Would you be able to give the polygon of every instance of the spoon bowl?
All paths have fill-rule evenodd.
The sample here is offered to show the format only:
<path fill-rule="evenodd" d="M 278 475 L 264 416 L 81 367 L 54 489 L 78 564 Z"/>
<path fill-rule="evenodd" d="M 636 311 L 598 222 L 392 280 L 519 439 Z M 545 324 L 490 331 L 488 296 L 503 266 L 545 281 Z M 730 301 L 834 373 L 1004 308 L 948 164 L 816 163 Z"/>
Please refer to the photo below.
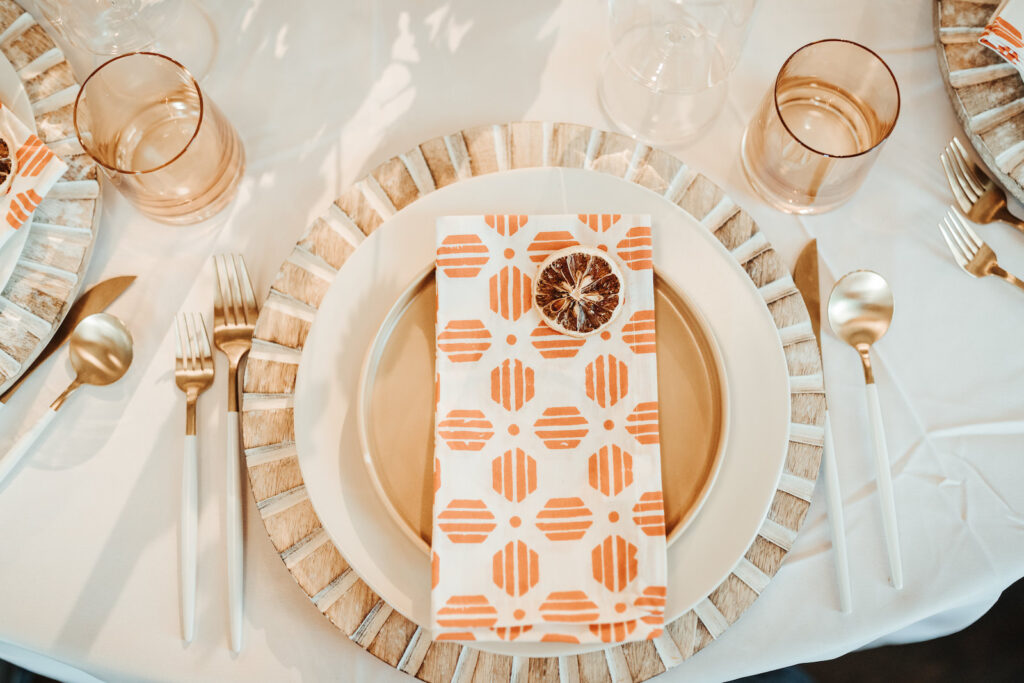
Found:
<path fill-rule="evenodd" d="M 894 300 L 892 291 L 887 282 L 881 275 L 872 271 L 862 270 L 852 272 L 844 276 L 835 284 L 828 302 L 828 314 L 830 325 L 839 338 L 859 350 L 874 343 L 884 336 L 888 329 L 892 319 L 894 310 Z"/>
<path fill-rule="evenodd" d="M 80 383 L 103 386 L 113 383 L 123 376 L 131 364 L 133 357 L 133 342 L 131 334 L 122 322 L 115 317 L 104 313 L 99 313 L 84 318 L 75 329 L 69 340 L 70 361 Z"/>

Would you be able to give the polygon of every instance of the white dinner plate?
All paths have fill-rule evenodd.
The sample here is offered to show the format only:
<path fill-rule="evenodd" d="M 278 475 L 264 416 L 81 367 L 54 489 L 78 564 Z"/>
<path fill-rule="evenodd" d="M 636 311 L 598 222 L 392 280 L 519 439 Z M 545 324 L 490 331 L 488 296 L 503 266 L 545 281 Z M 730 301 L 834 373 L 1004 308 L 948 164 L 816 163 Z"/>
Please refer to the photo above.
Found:
<path fill-rule="evenodd" d="M 407 618 L 426 628 L 430 622 L 430 561 L 394 521 L 365 468 L 358 435 L 358 385 L 365 354 L 393 303 L 399 298 L 435 251 L 435 219 L 441 215 L 497 213 L 648 213 L 652 216 L 656 268 L 700 310 L 717 340 L 726 370 L 729 422 L 726 450 L 718 477 L 699 513 L 669 550 L 666 622 L 676 619 L 710 593 L 727 576 L 755 538 L 773 498 L 787 451 L 790 416 L 789 373 L 776 327 L 761 296 L 738 263 L 708 230 L 677 206 L 645 188 L 613 176 L 580 169 L 535 168 L 478 176 L 434 191 L 396 213 L 369 236 L 339 271 L 324 299 L 307 338 L 299 368 L 294 403 L 296 447 L 309 498 L 328 533 L 349 564 L 372 589 Z M 503 654 L 544 657 L 580 653 L 603 647 L 555 643 L 473 643 L 478 649 Z"/>

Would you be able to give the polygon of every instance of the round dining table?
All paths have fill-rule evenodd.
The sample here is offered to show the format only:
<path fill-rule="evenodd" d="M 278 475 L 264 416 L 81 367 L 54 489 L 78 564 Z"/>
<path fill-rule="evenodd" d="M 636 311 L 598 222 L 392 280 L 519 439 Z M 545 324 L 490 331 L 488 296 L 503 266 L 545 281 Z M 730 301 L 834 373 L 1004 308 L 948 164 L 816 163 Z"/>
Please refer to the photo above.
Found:
<path fill-rule="evenodd" d="M 135 363 L 116 386 L 83 388 L 0 493 L 0 658 L 61 680 L 305 680 L 406 681 L 412 679 L 370 655 L 324 618 L 292 578 L 269 540 L 251 496 L 246 495 L 244 648 L 237 656 L 229 651 L 224 519 L 226 363 L 219 355 L 216 383 L 199 401 L 200 504 L 197 626 L 192 644 L 182 644 L 179 622 L 178 555 L 184 400 L 174 381 L 174 313 L 210 310 L 214 281 L 212 254 L 242 252 L 258 292 L 265 292 L 298 238 L 339 193 L 377 164 L 428 139 L 478 125 L 523 120 L 565 121 L 612 129 L 598 101 L 597 78 L 608 43 L 607 2 L 596 0 L 298 2 L 204 0 L 217 31 L 216 61 L 201 85 L 234 123 L 244 142 L 248 163 L 237 197 L 223 213 L 200 225 L 176 228 L 150 221 L 105 183 L 102 219 L 86 283 L 131 273 L 139 278 L 110 308 L 135 335 Z M 715 642 L 655 680 L 720 681 L 842 655 L 858 648 L 934 638 L 964 628 L 983 614 L 1024 571 L 1024 294 L 996 278 L 972 279 L 956 266 L 936 226 L 953 200 L 938 155 L 959 128 L 937 62 L 932 19 L 934 0 L 761 0 L 720 115 L 694 143 L 668 150 L 724 188 L 754 219 L 789 266 L 809 239 L 818 238 L 823 295 L 847 271 L 868 268 L 886 276 L 896 296 L 892 329 L 875 347 L 875 374 L 886 426 L 903 553 L 905 588 L 890 587 L 859 357 L 822 325 L 824 371 L 841 484 L 852 581 L 853 613 L 840 613 L 824 491 L 819 482 L 807 519 L 781 569 L 749 610 Z M 903 102 L 898 123 L 859 192 L 841 208 L 819 216 L 786 215 L 771 208 L 750 189 L 741 167 L 739 149 L 744 128 L 788 55 L 803 44 L 826 37 L 856 39 L 881 54 L 897 77 Z M 56 354 L 0 411 L 0 449 L 6 449 L 68 382 L 72 372 L 66 354 Z M 977 227 L 1009 271 L 1024 275 L 1024 235 L 1004 224 Z M 81 81 L 93 58 L 67 48 Z"/>

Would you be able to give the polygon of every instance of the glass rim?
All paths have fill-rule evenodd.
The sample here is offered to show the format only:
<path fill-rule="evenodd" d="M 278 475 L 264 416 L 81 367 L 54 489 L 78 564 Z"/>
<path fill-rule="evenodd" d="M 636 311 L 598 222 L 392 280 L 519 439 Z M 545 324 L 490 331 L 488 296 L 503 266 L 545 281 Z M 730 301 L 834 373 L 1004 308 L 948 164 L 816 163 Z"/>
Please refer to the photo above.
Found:
<path fill-rule="evenodd" d="M 186 152 L 198 136 L 203 119 L 205 107 L 205 99 L 198 82 L 189 70 L 183 64 L 168 56 L 160 53 L 149 51 L 133 51 L 112 58 L 97 66 L 84 80 L 75 99 L 73 111 L 73 124 L 76 136 L 84 151 L 94 161 L 105 169 L 118 173 L 128 175 L 137 175 L 151 173 L 165 168 L 178 159 Z M 168 160 L 155 167 L 138 170 L 129 170 L 107 164 L 92 153 L 83 139 L 79 126 L 78 118 L 80 102 L 90 80 L 104 68 L 116 61 L 135 56 L 157 57 L 171 63 L 183 72 L 186 77 L 190 80 L 199 98 L 199 115 L 192 135 L 175 155 Z"/>
<path fill-rule="evenodd" d="M 865 155 L 881 146 L 890 136 L 895 128 L 901 109 L 901 96 L 898 82 L 892 70 L 882 57 L 873 50 L 862 44 L 852 40 L 839 38 L 827 38 L 808 43 L 798 48 L 788 57 L 780 68 L 775 80 L 772 90 L 773 103 L 780 121 L 790 137 L 803 147 L 817 155 L 829 158 L 844 159 L 854 158 Z M 896 111 L 891 124 L 883 136 L 868 148 L 862 151 L 846 155 L 822 152 L 803 141 L 789 126 L 786 122 L 779 107 L 778 96 L 781 78 L 786 68 L 796 55 L 807 49 L 825 43 L 843 43 L 857 47 L 866 52 L 873 57 L 885 68 L 889 75 L 896 93 Z"/>

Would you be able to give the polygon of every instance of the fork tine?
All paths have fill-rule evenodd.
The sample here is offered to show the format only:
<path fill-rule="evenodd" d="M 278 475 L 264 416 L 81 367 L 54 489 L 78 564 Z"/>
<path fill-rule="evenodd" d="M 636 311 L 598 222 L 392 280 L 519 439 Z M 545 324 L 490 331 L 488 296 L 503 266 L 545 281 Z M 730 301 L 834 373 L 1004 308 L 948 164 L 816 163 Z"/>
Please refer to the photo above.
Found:
<path fill-rule="evenodd" d="M 973 203 L 967 196 L 961 186 L 958 177 L 954 172 L 946 152 L 940 153 L 940 160 L 944 170 L 948 184 L 954 196 L 956 202 L 962 211 L 969 212 Z"/>
<path fill-rule="evenodd" d="M 238 279 L 238 273 L 234 263 L 234 254 L 223 255 L 225 269 L 227 274 L 227 280 L 228 286 L 226 294 L 229 300 L 235 324 L 244 324 L 245 320 L 242 303 L 242 298 L 241 291 Z"/>
<path fill-rule="evenodd" d="M 207 369 L 213 365 L 212 353 L 209 340 L 209 335 L 205 323 L 204 316 L 200 313 L 196 313 L 197 324 L 197 330 L 200 339 L 201 363 L 203 370 Z"/>
<path fill-rule="evenodd" d="M 188 356 L 189 358 L 189 366 L 192 371 L 199 369 L 198 351 L 198 347 L 193 320 L 191 315 L 185 314 L 184 318 L 189 350 Z"/>
<path fill-rule="evenodd" d="M 949 227 L 955 241 L 968 260 L 974 257 L 976 251 L 971 244 L 967 241 L 957 225 L 955 214 L 952 210 L 947 213 L 947 227 Z"/>
<path fill-rule="evenodd" d="M 953 171 L 961 188 L 970 200 L 972 204 L 980 197 L 981 191 L 973 186 L 967 177 L 963 163 L 954 147 L 947 146 L 948 157 Z"/>
<path fill-rule="evenodd" d="M 961 216 L 957 213 L 956 217 L 958 222 L 966 236 L 969 242 L 973 244 L 975 251 L 979 250 L 984 244 L 984 243 L 977 234 L 970 226 L 968 222 Z"/>
<path fill-rule="evenodd" d="M 984 193 L 984 188 L 987 178 L 984 178 L 979 175 L 980 171 L 977 166 L 970 161 L 969 155 L 957 136 L 953 136 L 952 143 L 957 153 L 958 159 L 960 160 L 967 176 L 973 183 L 978 192 L 979 196 Z"/>
<path fill-rule="evenodd" d="M 258 307 L 248 271 L 243 258 L 241 254 L 234 254 L 234 261 L 241 290 L 241 301 L 246 323 L 250 325 L 255 324 L 258 313 Z"/>
<path fill-rule="evenodd" d="M 220 255 L 214 255 L 213 260 L 217 286 L 214 291 L 214 328 L 227 324 L 227 311 L 225 305 L 225 293 L 226 274 L 222 275 L 222 265 Z"/>
<path fill-rule="evenodd" d="M 176 315 L 174 320 L 175 326 L 175 338 L 176 364 L 180 366 L 184 365 L 182 337 L 181 314 Z"/>
<path fill-rule="evenodd" d="M 957 264 L 963 269 L 965 269 L 967 262 L 959 247 L 955 243 L 952 237 L 949 233 L 949 228 L 945 225 L 944 221 L 940 221 L 938 225 L 939 229 Z"/>

